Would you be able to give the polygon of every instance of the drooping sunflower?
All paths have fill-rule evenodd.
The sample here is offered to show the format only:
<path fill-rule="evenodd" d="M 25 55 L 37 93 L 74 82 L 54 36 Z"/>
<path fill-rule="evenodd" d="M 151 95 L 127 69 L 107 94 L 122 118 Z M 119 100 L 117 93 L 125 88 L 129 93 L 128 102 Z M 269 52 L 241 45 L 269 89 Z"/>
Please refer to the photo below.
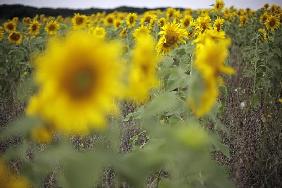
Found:
<path fill-rule="evenodd" d="M 163 26 L 162 29 L 163 30 L 159 32 L 160 38 L 157 45 L 157 51 L 159 54 L 163 54 L 168 52 L 173 49 L 186 42 L 185 40 L 188 38 L 188 33 L 185 28 L 184 30 L 181 26 L 181 25 L 175 22 L 171 22 L 173 23 L 168 23 Z"/>
<path fill-rule="evenodd" d="M 15 22 L 11 21 L 8 21 L 4 23 L 4 27 L 5 31 L 9 33 L 12 32 L 16 31 L 17 25 Z"/>
<path fill-rule="evenodd" d="M 123 91 L 121 78 L 123 74 L 123 64 L 120 59 L 121 52 L 121 48 L 119 44 L 105 41 L 97 38 L 85 32 L 79 31 L 68 33 L 65 39 L 52 39 L 49 43 L 44 53 L 39 56 L 35 62 L 35 80 L 39 87 L 38 93 L 32 97 L 26 110 L 27 114 L 33 116 L 35 115 L 48 122 L 52 123 L 55 131 L 67 134 L 86 134 L 94 128 L 101 128 L 105 126 L 107 115 L 117 111 L 117 107 L 115 101 L 122 96 Z"/>
<path fill-rule="evenodd" d="M 57 34 L 58 30 L 60 29 L 60 25 L 59 24 L 56 20 L 51 20 L 46 24 L 45 29 L 45 30 L 49 36 L 53 36 Z"/>
<path fill-rule="evenodd" d="M 277 16 L 271 15 L 270 14 L 265 23 L 266 28 L 269 30 L 273 31 L 279 28 L 280 24 L 280 20 Z"/>
<path fill-rule="evenodd" d="M 224 64 L 227 57 L 229 53 L 228 50 L 231 42 L 229 38 L 223 38 L 219 37 L 213 38 L 209 32 L 204 32 L 200 37 L 202 38 L 196 42 L 195 55 L 194 67 L 199 73 L 202 80 L 203 89 L 202 90 L 202 94 L 199 96 L 188 98 L 188 102 L 194 113 L 199 117 L 200 117 L 208 113 L 215 103 L 218 97 L 219 93 L 219 86 L 222 85 L 223 81 L 222 77 L 220 76 L 220 72 L 225 74 L 230 75 L 235 73 L 234 69 Z M 210 32 L 213 32 L 219 33 L 216 30 Z"/>
<path fill-rule="evenodd" d="M 23 37 L 21 33 L 16 31 L 14 31 L 10 33 L 8 37 L 9 41 L 14 44 L 18 45 L 22 43 L 22 41 Z"/>
<path fill-rule="evenodd" d="M 216 20 L 215 20 L 213 25 L 214 29 L 218 30 L 216 31 L 221 31 L 224 23 L 224 19 L 223 19 L 219 17 L 218 16 Z"/>
<path fill-rule="evenodd" d="M 90 35 L 91 34 L 97 37 L 97 38 L 104 39 L 106 35 L 106 31 L 105 28 L 101 27 L 94 27 L 96 28 L 92 28 L 88 31 L 90 31 Z"/>
<path fill-rule="evenodd" d="M 142 35 L 150 35 L 151 31 L 149 27 L 147 26 L 141 25 L 141 26 L 134 30 L 134 32 L 132 34 L 135 39 L 138 38 Z"/>
<path fill-rule="evenodd" d="M 126 23 L 128 28 L 131 28 L 135 26 L 137 18 L 138 17 L 136 13 L 129 13 L 126 17 Z"/>
<path fill-rule="evenodd" d="M 159 85 L 159 81 L 156 74 L 156 69 L 159 62 L 159 59 L 156 53 L 155 48 L 155 43 L 151 35 L 140 35 L 136 40 L 136 44 L 134 49 L 132 53 L 132 63 L 130 68 L 128 80 L 128 84 L 127 97 L 131 100 L 139 104 L 144 102 L 149 99 L 150 90 L 158 86 Z"/>
<path fill-rule="evenodd" d="M 37 36 L 40 32 L 40 27 L 41 27 L 40 23 L 36 20 L 34 20 L 29 24 L 28 31 L 29 35 L 33 36 Z"/>
<path fill-rule="evenodd" d="M 214 9 L 218 11 L 222 10 L 224 7 L 224 1 L 222 0 L 216 0 L 215 4 L 214 5 Z"/>
<path fill-rule="evenodd" d="M 87 27 L 88 21 L 88 17 L 86 15 L 82 15 L 78 13 L 75 13 L 74 17 L 73 15 L 71 22 L 72 20 L 72 25 L 73 29 L 77 30 L 80 29 L 85 29 Z"/>

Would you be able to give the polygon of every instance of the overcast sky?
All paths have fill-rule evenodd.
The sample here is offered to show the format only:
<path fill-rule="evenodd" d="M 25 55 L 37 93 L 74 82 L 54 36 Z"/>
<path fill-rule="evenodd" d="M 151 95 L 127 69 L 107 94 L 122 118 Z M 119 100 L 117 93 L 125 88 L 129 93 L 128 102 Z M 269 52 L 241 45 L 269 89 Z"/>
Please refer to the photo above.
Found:
<path fill-rule="evenodd" d="M 21 4 L 34 6 L 39 7 L 57 7 L 80 8 L 87 8 L 91 7 L 106 8 L 114 8 L 120 6 L 149 7 L 147 8 L 163 7 L 167 7 L 169 6 L 174 7 L 205 8 L 209 7 L 209 5 L 213 4 L 215 0 L 0 0 L 0 4 Z M 251 8 L 255 9 L 260 8 L 266 3 L 273 4 L 278 4 L 282 7 L 282 0 L 225 0 L 226 6 L 230 6 L 234 5 L 235 7 L 242 8 Z"/>

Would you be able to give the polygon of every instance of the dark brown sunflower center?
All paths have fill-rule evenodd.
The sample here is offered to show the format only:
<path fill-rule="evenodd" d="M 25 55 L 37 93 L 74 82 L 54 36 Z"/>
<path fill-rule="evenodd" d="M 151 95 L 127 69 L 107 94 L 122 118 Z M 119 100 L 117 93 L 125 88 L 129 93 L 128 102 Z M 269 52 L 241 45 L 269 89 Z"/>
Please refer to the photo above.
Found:
<path fill-rule="evenodd" d="M 85 66 L 72 71 L 67 74 L 63 80 L 63 85 L 64 89 L 69 96 L 73 99 L 82 99 L 86 98 L 91 95 L 95 86 L 96 76 L 93 69 L 89 67 Z"/>
<path fill-rule="evenodd" d="M 111 17 L 107 19 L 108 23 L 112 24 L 113 22 L 113 17 L 112 19 Z"/>
<path fill-rule="evenodd" d="M 76 20 L 76 24 L 79 25 L 83 24 L 84 20 L 83 17 L 77 17 Z"/>
<path fill-rule="evenodd" d="M 149 17 L 148 15 L 145 19 L 145 23 L 150 23 L 151 19 L 150 15 Z"/>
<path fill-rule="evenodd" d="M 184 26 L 187 27 L 190 25 L 190 20 L 188 19 L 187 18 L 184 22 Z"/>
<path fill-rule="evenodd" d="M 11 23 L 10 22 L 7 26 L 8 30 L 13 30 L 14 29 L 14 25 Z"/>
<path fill-rule="evenodd" d="M 10 37 L 12 39 L 10 40 L 17 41 L 20 39 L 20 35 L 16 33 L 12 33 Z"/>
<path fill-rule="evenodd" d="M 49 25 L 48 30 L 50 31 L 54 31 L 56 28 L 54 24 L 50 24 L 52 25 Z"/>
<path fill-rule="evenodd" d="M 177 37 L 177 36 L 173 34 L 169 34 L 165 36 L 166 39 L 166 43 L 163 45 L 166 47 L 170 47 L 177 43 L 178 38 Z"/>
<path fill-rule="evenodd" d="M 134 17 L 131 16 L 129 19 L 130 24 L 132 24 L 134 21 Z"/>
<path fill-rule="evenodd" d="M 276 23 L 275 19 L 271 19 L 269 22 L 270 27 L 274 27 L 276 24 Z"/>
<path fill-rule="evenodd" d="M 36 24 L 33 24 L 31 28 L 33 32 L 34 31 L 37 31 L 37 27 L 38 28 Z"/>

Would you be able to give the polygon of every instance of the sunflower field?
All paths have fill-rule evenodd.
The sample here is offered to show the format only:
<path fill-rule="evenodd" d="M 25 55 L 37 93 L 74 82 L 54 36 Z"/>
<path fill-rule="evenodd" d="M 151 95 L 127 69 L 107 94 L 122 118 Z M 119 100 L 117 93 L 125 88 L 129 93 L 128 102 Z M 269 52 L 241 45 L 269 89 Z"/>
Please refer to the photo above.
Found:
<path fill-rule="evenodd" d="M 281 177 L 282 105 L 282 10 L 280 6 L 267 4 L 259 10 L 226 8 L 222 0 L 216 0 L 212 8 L 195 10 L 168 8 L 164 10 L 150 10 L 140 14 L 132 12 L 100 12 L 89 15 L 77 13 L 71 17 L 39 15 L 34 17 L 12 18 L 8 20 L 1 20 L 0 33 L 0 98 L 1 102 L 0 117 L 0 188 L 55 187 L 73 188 L 104 187 L 146 187 L 150 188 L 205 187 L 282 187 Z M 10 108 L 16 108 L 18 112 L 11 112 Z"/>

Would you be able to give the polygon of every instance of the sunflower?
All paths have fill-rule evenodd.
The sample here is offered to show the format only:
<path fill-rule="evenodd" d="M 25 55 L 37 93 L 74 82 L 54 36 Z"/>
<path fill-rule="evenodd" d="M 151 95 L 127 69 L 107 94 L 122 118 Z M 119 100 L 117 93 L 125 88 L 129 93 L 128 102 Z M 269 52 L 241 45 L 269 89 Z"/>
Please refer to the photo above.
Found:
<path fill-rule="evenodd" d="M 159 33 L 160 37 L 160 38 L 157 45 L 157 50 L 159 54 L 163 54 L 168 52 L 172 49 L 175 48 L 181 44 L 185 43 L 187 41 L 185 41 L 188 37 L 188 32 L 179 25 L 181 24 L 178 24 L 175 22 L 171 23 L 169 23 L 165 24 L 162 28 L 162 31 Z"/>
<path fill-rule="evenodd" d="M 51 20 L 48 22 L 47 23 L 45 27 L 45 31 L 46 31 L 48 35 L 52 36 L 56 35 L 60 27 L 59 23 L 55 20 Z"/>
<path fill-rule="evenodd" d="M 25 25 L 29 25 L 31 22 L 32 21 L 30 17 L 24 17 L 22 21 Z"/>
<path fill-rule="evenodd" d="M 261 24 L 262 22 L 264 24 L 267 20 L 269 16 L 269 13 L 268 12 L 264 12 L 260 17 Z"/>
<path fill-rule="evenodd" d="M 97 38 L 104 39 L 106 35 L 106 31 L 105 28 L 101 27 L 94 27 L 96 28 L 92 28 L 88 31 L 90 31 L 90 35 L 91 34 L 97 37 Z"/>
<path fill-rule="evenodd" d="M 216 31 L 221 31 L 222 28 L 224 23 L 224 19 L 223 19 L 219 17 L 218 16 L 216 20 L 215 20 L 213 25 L 214 29 L 218 30 Z"/>
<path fill-rule="evenodd" d="M 32 97 L 26 110 L 27 114 L 32 116 L 36 115 L 47 122 L 54 124 L 54 130 L 66 134 L 87 134 L 92 128 L 101 128 L 105 126 L 107 115 L 117 111 L 117 107 L 114 101 L 122 96 L 122 83 L 121 78 L 123 74 L 123 64 L 120 59 L 121 52 L 120 51 L 121 48 L 119 44 L 105 41 L 97 38 L 85 32 L 79 31 L 68 33 L 64 39 L 54 39 L 50 41 L 44 53 L 35 60 L 35 80 L 39 87 L 38 93 Z"/>
<path fill-rule="evenodd" d="M 214 9 L 218 11 L 222 10 L 224 7 L 224 1 L 222 0 L 216 0 L 215 4 L 214 5 Z"/>
<path fill-rule="evenodd" d="M 183 27 L 188 28 L 190 26 L 193 21 L 193 17 L 191 15 L 188 15 L 184 16 L 184 17 L 181 21 Z"/>
<path fill-rule="evenodd" d="M 114 26 L 116 29 L 120 28 L 121 24 L 121 20 L 117 18 L 117 19 L 114 20 Z"/>
<path fill-rule="evenodd" d="M 113 25 L 115 20 L 115 16 L 113 14 L 109 14 L 105 17 L 104 22 L 104 24 L 107 26 L 112 26 Z"/>
<path fill-rule="evenodd" d="M 247 16 L 245 15 L 241 15 L 239 18 L 240 23 L 239 26 L 241 27 L 245 26 L 248 20 Z"/>
<path fill-rule="evenodd" d="M 123 28 L 120 32 L 119 35 L 121 38 L 125 38 L 127 36 L 128 32 L 127 28 Z"/>
<path fill-rule="evenodd" d="M 88 17 L 85 15 L 80 15 L 79 13 L 75 13 L 74 17 L 73 15 L 71 22 L 72 20 L 72 27 L 77 30 L 78 29 L 85 29 L 88 23 Z"/>
<path fill-rule="evenodd" d="M 137 18 L 137 14 L 135 13 L 129 13 L 126 18 L 126 23 L 129 29 L 130 28 L 131 28 L 135 26 Z"/>
<path fill-rule="evenodd" d="M 133 35 L 133 36 L 135 39 L 140 37 L 140 35 L 150 35 L 151 31 L 149 27 L 147 26 L 141 25 L 139 28 L 135 29 L 135 30 L 132 35 Z"/>
<path fill-rule="evenodd" d="M 13 31 L 15 32 L 11 32 L 8 37 L 8 38 L 10 42 L 15 44 L 18 45 L 22 43 L 22 38 L 23 38 L 21 33 L 19 32 Z"/>
<path fill-rule="evenodd" d="M 195 23 L 196 27 L 196 30 L 199 32 L 203 32 L 211 27 L 211 18 L 207 15 L 203 16 L 198 17 Z"/>
<path fill-rule="evenodd" d="M 260 28 L 259 30 L 258 28 L 258 32 L 260 36 L 260 39 L 263 41 L 267 41 L 267 31 L 264 29 Z"/>
<path fill-rule="evenodd" d="M 1 25 L 0 27 L 0 41 L 3 40 L 4 34 L 4 29 Z"/>
<path fill-rule="evenodd" d="M 269 30 L 273 31 L 279 28 L 280 26 L 280 19 L 278 17 L 271 15 L 270 14 L 265 23 L 266 28 Z"/>
<path fill-rule="evenodd" d="M 159 82 L 156 74 L 156 70 L 159 60 L 155 51 L 155 43 L 153 39 L 150 35 L 140 35 L 136 40 L 136 45 L 132 53 L 132 62 L 129 75 L 128 82 L 128 88 L 127 95 L 129 99 L 134 101 L 134 102 L 139 104 L 144 102 L 149 99 L 149 94 L 150 90 L 158 86 Z"/>
<path fill-rule="evenodd" d="M 5 188 L 30 188 L 31 186 L 27 179 L 22 176 L 20 176 L 15 173 L 11 170 L 9 168 L 4 160 L 0 158 L 0 187 Z"/>
<path fill-rule="evenodd" d="M 51 142 L 53 138 L 53 134 L 54 134 L 51 128 L 46 126 L 39 126 L 41 127 L 37 127 L 32 130 L 31 135 L 32 140 L 38 143 L 43 144 L 47 144 Z"/>
<path fill-rule="evenodd" d="M 40 32 L 40 28 L 41 26 L 37 20 L 33 20 L 29 25 L 28 30 L 29 35 L 33 36 L 37 36 Z"/>
<path fill-rule="evenodd" d="M 164 18 L 160 18 L 158 21 L 158 22 L 159 27 L 163 27 L 166 23 L 168 21 Z"/>
<path fill-rule="evenodd" d="M 145 13 L 141 19 L 141 25 L 146 25 L 150 27 L 152 27 L 154 23 L 156 20 L 156 15 L 155 15 L 151 13 L 147 13 L 149 12 Z"/>
<path fill-rule="evenodd" d="M 12 21 L 8 21 L 4 23 L 4 27 L 5 31 L 9 33 L 15 31 L 16 31 L 17 24 L 14 22 Z"/>
<path fill-rule="evenodd" d="M 234 69 L 228 66 L 224 65 L 224 63 L 228 55 L 228 49 L 231 42 L 229 38 L 223 38 L 219 37 L 213 38 L 209 32 L 206 32 L 201 35 L 201 40 L 196 41 L 195 56 L 195 60 L 194 65 L 195 69 L 199 72 L 202 79 L 203 85 L 203 90 L 201 96 L 191 97 L 188 98 L 188 102 L 192 109 L 195 114 L 200 117 L 208 113 L 215 103 L 218 97 L 219 93 L 219 87 L 223 82 L 220 73 L 223 73 L 229 75 L 234 74 Z M 214 35 L 218 35 L 216 31 L 210 31 L 212 32 L 216 32 Z M 195 100 L 196 97 L 199 100 Z"/>

